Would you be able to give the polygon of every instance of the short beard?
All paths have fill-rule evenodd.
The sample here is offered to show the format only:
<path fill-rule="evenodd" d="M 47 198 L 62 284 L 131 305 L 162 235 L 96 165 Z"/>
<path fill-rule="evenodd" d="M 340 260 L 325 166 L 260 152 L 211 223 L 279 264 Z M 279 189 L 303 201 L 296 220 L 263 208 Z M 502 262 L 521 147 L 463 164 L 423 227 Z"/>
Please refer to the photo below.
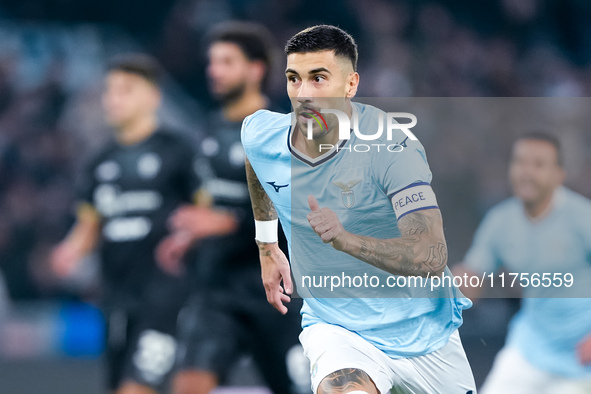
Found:
<path fill-rule="evenodd" d="M 315 133 L 313 131 L 312 139 L 314 140 L 318 140 L 325 137 L 329 134 L 329 130 L 332 130 L 330 129 L 326 129 L 322 127 L 319 132 Z M 306 139 L 307 139 L 307 133 L 308 131 L 307 124 L 301 124 L 298 120 L 297 125 L 297 126 Z"/>
<path fill-rule="evenodd" d="M 224 93 L 214 94 L 215 99 L 223 105 L 228 105 L 236 101 L 241 98 L 246 90 L 246 82 L 242 82 L 228 91 Z"/>

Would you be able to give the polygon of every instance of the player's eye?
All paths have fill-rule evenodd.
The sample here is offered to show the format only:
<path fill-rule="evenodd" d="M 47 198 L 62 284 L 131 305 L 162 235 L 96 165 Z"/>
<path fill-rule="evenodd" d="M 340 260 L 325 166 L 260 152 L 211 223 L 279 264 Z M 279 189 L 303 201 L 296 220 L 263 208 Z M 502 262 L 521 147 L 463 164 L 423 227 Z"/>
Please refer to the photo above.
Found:
<path fill-rule="evenodd" d="M 287 77 L 288 81 L 289 82 L 293 84 L 297 83 L 300 80 L 294 75 L 292 75 Z"/>
<path fill-rule="evenodd" d="M 326 77 L 325 77 L 322 75 L 316 75 L 312 78 L 314 78 L 314 82 L 318 83 L 322 83 L 326 81 Z"/>
<path fill-rule="evenodd" d="M 522 158 L 516 157 L 517 158 L 513 158 L 512 163 L 512 164 L 517 165 L 522 165 L 524 164 L 524 160 Z"/>
<path fill-rule="evenodd" d="M 549 167 L 548 163 L 542 160 L 538 160 L 534 162 L 535 167 L 540 168 Z"/>

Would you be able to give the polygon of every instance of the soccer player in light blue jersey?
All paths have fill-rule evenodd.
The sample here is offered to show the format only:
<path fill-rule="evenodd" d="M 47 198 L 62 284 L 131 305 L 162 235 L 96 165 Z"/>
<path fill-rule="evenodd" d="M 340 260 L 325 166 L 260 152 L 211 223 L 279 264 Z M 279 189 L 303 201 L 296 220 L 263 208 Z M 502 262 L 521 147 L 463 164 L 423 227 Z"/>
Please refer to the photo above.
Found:
<path fill-rule="evenodd" d="M 543 286 L 529 286 L 524 289 L 521 309 L 512 320 L 505 346 L 496 357 L 493 367 L 481 390 L 485 394 L 508 393 L 531 394 L 576 394 L 591 393 L 591 301 L 589 289 L 591 282 L 591 201 L 562 186 L 564 176 L 559 141 L 551 135 L 537 132 L 524 135 L 514 143 L 509 175 L 514 196 L 492 208 L 485 217 L 477 231 L 472 245 L 465 257 L 463 264 L 453 270 L 457 274 L 480 275 L 494 272 L 503 267 L 512 274 L 523 274 L 534 279 L 534 274 L 552 279 Z M 465 288 L 464 293 L 471 298 L 479 297 L 481 288 Z"/>
<path fill-rule="evenodd" d="M 471 305 L 467 299 L 456 296 L 455 289 L 443 289 L 432 297 L 415 298 L 406 293 L 389 293 L 379 288 L 366 291 L 350 287 L 329 298 L 327 288 L 308 286 L 300 279 L 340 270 L 344 277 L 374 277 L 385 282 L 389 275 L 432 277 L 447 274 L 447 251 L 440 212 L 430 183 L 431 175 L 422 145 L 400 128 L 377 138 L 372 152 L 358 153 L 353 146 L 366 142 L 356 133 L 340 141 L 337 117 L 329 114 L 319 117 L 323 109 L 338 110 L 358 120 L 359 128 L 367 135 L 386 114 L 376 108 L 351 101 L 357 90 L 360 75 L 356 72 L 357 48 L 352 36 L 337 27 L 322 25 L 302 30 L 287 42 L 287 90 L 295 111 L 291 115 L 260 110 L 244 120 L 241 138 L 247 155 L 246 167 L 256 224 L 256 239 L 259 246 L 263 281 L 269 303 L 285 314 L 293 290 L 292 271 L 300 294 L 305 298 L 301 313 L 303 330 L 300 339 L 311 364 L 312 388 L 317 393 L 451 393 L 475 393 L 474 379 L 457 331 L 462 322 L 461 311 Z M 291 265 L 277 246 L 277 221 L 279 217 L 290 244 Z"/>

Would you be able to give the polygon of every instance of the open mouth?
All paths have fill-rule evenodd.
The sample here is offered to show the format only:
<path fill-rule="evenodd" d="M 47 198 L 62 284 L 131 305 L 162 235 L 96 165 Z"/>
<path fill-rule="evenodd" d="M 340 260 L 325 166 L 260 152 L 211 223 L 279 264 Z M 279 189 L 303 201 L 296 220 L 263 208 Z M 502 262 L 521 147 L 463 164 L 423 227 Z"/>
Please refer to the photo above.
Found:
<path fill-rule="evenodd" d="M 311 118 L 315 115 L 316 116 L 320 116 L 320 114 L 319 110 L 317 110 L 307 107 L 299 107 L 297 111 L 298 115 L 304 116 L 310 118 Z"/>
<path fill-rule="evenodd" d="M 320 128 L 328 130 L 327 122 L 326 121 L 319 111 L 306 107 L 301 107 L 297 112 L 298 116 L 308 121 L 312 119 L 317 123 Z"/>

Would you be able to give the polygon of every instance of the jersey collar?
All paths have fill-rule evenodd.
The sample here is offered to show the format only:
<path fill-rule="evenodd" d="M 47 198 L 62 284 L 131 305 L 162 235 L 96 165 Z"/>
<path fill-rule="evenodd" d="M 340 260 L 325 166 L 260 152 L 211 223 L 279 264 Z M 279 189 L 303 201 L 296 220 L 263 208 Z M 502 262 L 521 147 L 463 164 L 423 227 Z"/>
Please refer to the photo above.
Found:
<path fill-rule="evenodd" d="M 347 144 L 348 140 L 339 140 L 335 146 L 321 155 L 315 158 L 311 158 L 293 146 L 291 139 L 292 135 L 293 125 L 289 127 L 288 138 L 288 142 L 287 140 L 288 148 L 291 153 L 295 158 L 312 167 L 318 166 L 326 162 L 336 156 L 341 149 Z"/>
<path fill-rule="evenodd" d="M 524 214 L 527 218 L 532 224 L 537 224 L 543 221 L 558 209 L 559 209 L 564 205 L 566 197 L 564 186 L 559 186 L 553 193 L 552 199 L 550 203 L 546 209 L 539 215 L 535 217 L 531 217 L 526 211 L 524 207 L 522 206 Z"/>

